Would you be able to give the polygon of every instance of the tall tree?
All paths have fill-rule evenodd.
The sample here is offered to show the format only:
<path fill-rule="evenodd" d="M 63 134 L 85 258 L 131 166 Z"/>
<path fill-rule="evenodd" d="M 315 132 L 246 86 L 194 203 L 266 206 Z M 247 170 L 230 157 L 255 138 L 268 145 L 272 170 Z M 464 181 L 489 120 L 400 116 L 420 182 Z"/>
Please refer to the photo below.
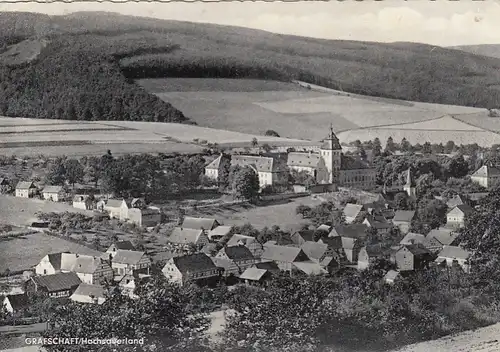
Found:
<path fill-rule="evenodd" d="M 53 162 L 50 167 L 45 179 L 45 183 L 49 185 L 64 185 L 66 181 L 66 168 L 65 170 L 66 159 L 63 157 L 57 157 Z"/>
<path fill-rule="evenodd" d="M 257 198 L 260 187 L 259 182 L 259 178 L 256 172 L 252 168 L 248 167 L 244 167 L 235 174 L 233 179 L 232 184 L 233 195 L 238 199 L 245 199 L 253 201 Z"/>
<path fill-rule="evenodd" d="M 74 159 L 69 159 L 64 162 L 64 167 L 66 174 L 66 178 L 69 183 L 74 187 L 77 182 L 81 182 L 83 180 L 84 174 L 84 169 L 83 167 L 78 160 Z"/>
<path fill-rule="evenodd" d="M 396 150 L 396 146 L 394 142 L 392 137 L 388 137 L 386 144 L 385 151 L 388 152 L 394 152 Z"/>

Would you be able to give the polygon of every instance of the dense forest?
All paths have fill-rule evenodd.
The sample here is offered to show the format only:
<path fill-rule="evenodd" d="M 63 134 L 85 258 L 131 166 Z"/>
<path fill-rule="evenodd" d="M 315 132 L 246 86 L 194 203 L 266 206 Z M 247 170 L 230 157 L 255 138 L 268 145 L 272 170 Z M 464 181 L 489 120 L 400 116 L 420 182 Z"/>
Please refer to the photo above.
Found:
<path fill-rule="evenodd" d="M 383 97 L 438 103 L 494 108 L 500 107 L 500 60 L 471 54 L 465 52 L 419 44 L 400 43 L 390 44 L 325 40 L 282 35 L 244 28 L 161 20 L 126 16 L 110 13 L 78 13 L 62 16 L 21 13 L 0 13 L 0 115 L 47 118 L 182 122 L 189 121 L 182 113 L 138 86 L 133 80 L 138 78 L 183 77 L 258 78 L 287 81 L 298 80 L 351 92 Z M 47 42 L 36 53 L 37 40 Z"/>

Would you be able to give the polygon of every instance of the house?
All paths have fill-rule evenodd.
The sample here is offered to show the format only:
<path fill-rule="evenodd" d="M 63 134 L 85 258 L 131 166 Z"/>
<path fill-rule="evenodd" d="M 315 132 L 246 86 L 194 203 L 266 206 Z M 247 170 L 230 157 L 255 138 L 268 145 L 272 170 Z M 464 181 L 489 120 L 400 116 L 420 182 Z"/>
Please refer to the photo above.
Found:
<path fill-rule="evenodd" d="M 192 244 L 198 246 L 203 246 L 209 243 L 209 239 L 204 230 L 198 229 L 187 228 L 179 227 L 175 227 L 169 237 L 168 236 L 168 241 L 175 244 L 183 244 L 181 245 Z"/>
<path fill-rule="evenodd" d="M 376 229 L 379 234 L 386 234 L 390 232 L 393 227 L 393 224 L 392 224 L 386 220 L 383 216 L 376 215 L 372 215 L 368 214 L 363 222 L 363 224 L 369 227 L 369 228 L 373 228 Z"/>
<path fill-rule="evenodd" d="M 152 277 L 149 275 L 133 272 L 132 274 L 128 274 L 123 276 L 124 277 L 119 278 L 118 284 L 121 289 L 122 294 L 131 298 L 135 299 L 139 297 L 135 292 L 135 290 L 140 283 L 148 280 Z"/>
<path fill-rule="evenodd" d="M 29 279 L 25 284 L 25 290 L 28 295 L 35 292 L 41 292 L 52 298 L 69 297 L 82 282 L 78 275 L 73 272 L 68 272 L 66 273 L 58 273 L 50 275 L 40 276 L 35 276 Z"/>
<path fill-rule="evenodd" d="M 74 293 L 70 297 L 70 299 L 75 302 L 83 303 L 102 304 L 106 299 L 105 290 L 103 286 L 98 285 L 94 285 L 82 283 L 77 288 Z"/>
<path fill-rule="evenodd" d="M 426 239 L 425 235 L 410 232 L 405 235 L 405 237 L 400 241 L 400 245 L 420 244 L 425 244 Z"/>
<path fill-rule="evenodd" d="M 365 213 L 363 205 L 349 203 L 343 208 L 343 213 L 345 217 L 345 221 L 347 224 L 356 223 L 354 222 L 359 223 L 363 222 Z"/>
<path fill-rule="evenodd" d="M 116 241 L 109 246 L 106 252 L 106 253 L 111 255 L 111 258 L 113 258 L 117 251 L 120 250 L 125 250 L 134 251 L 136 250 L 133 244 L 129 241 Z"/>
<path fill-rule="evenodd" d="M 57 202 L 64 200 L 64 192 L 62 186 L 45 186 L 42 191 L 42 195 L 44 200 L 48 200 L 52 201 Z"/>
<path fill-rule="evenodd" d="M 38 190 L 38 189 L 34 184 L 33 182 L 27 181 L 21 181 L 16 185 L 16 189 L 15 191 L 16 197 L 31 198 L 35 196 Z"/>
<path fill-rule="evenodd" d="M 322 224 L 318 226 L 316 230 L 318 232 L 330 233 L 331 229 L 332 231 L 332 226 L 330 225 L 324 224 Z"/>
<path fill-rule="evenodd" d="M 400 272 L 395 270 L 389 270 L 384 277 L 384 282 L 388 284 L 393 284 L 400 280 L 401 276 Z"/>
<path fill-rule="evenodd" d="M 216 256 L 218 258 L 229 260 L 232 264 L 228 271 L 236 276 L 238 276 L 243 272 L 249 267 L 253 266 L 256 260 L 248 248 L 243 245 L 227 247 L 222 248 Z"/>
<path fill-rule="evenodd" d="M 486 188 L 491 188 L 498 184 L 500 180 L 500 169 L 492 165 L 483 165 L 471 175 L 471 181 L 482 186 Z"/>
<path fill-rule="evenodd" d="M 441 251 L 440 251 L 436 260 L 437 264 L 443 264 L 449 267 L 453 267 L 453 264 L 458 264 L 466 273 L 470 273 L 470 268 L 469 259 L 472 254 L 468 251 L 458 246 L 447 246 L 445 245 Z"/>
<path fill-rule="evenodd" d="M 284 167 L 277 158 L 273 157 L 248 155 L 231 155 L 231 167 L 239 166 L 240 167 L 249 167 L 258 175 L 260 188 L 262 189 L 268 186 L 275 184 L 286 171 Z"/>
<path fill-rule="evenodd" d="M 427 235 L 424 244 L 424 246 L 432 252 L 437 252 L 441 251 L 444 245 L 453 246 L 458 244 L 458 234 L 450 228 L 446 228 L 442 227 L 440 228 L 431 230 Z"/>
<path fill-rule="evenodd" d="M 112 259 L 111 265 L 114 275 L 122 276 L 136 271 L 146 274 L 150 274 L 151 261 L 145 252 L 130 250 L 118 249 Z"/>
<path fill-rule="evenodd" d="M 185 217 L 184 218 L 182 224 L 180 227 L 182 228 L 189 229 L 201 230 L 210 231 L 214 229 L 221 224 L 216 219 L 208 218 Z"/>
<path fill-rule="evenodd" d="M 314 242 L 315 236 L 315 231 L 313 230 L 304 229 L 295 232 L 290 236 L 293 243 L 294 244 L 300 247 L 300 246 L 306 242 Z"/>
<path fill-rule="evenodd" d="M 212 261 L 210 257 L 203 253 L 193 254 L 171 258 L 165 265 L 162 270 L 162 272 L 169 281 L 177 283 L 181 285 L 191 281 L 205 280 L 219 277 L 219 270 Z"/>
<path fill-rule="evenodd" d="M 153 227 L 161 223 L 162 218 L 162 214 L 160 209 L 156 207 L 136 208 L 132 207 L 132 208 L 127 209 L 127 217 L 125 220 L 138 225 L 138 226 L 149 227 Z"/>
<path fill-rule="evenodd" d="M 242 245 L 246 246 L 250 251 L 255 258 L 260 258 L 263 252 L 264 248 L 262 244 L 258 242 L 256 238 L 249 236 L 238 234 L 233 234 L 233 235 L 226 244 L 226 248 L 227 247 Z"/>
<path fill-rule="evenodd" d="M 282 271 L 286 271 L 291 272 L 293 267 L 293 263 L 297 262 L 301 262 L 310 261 L 310 260 L 301 248 L 282 246 L 274 245 L 270 245 L 265 247 L 264 251 L 261 257 L 262 260 L 267 260 L 274 261 Z"/>
<path fill-rule="evenodd" d="M 125 200 L 121 199 L 109 199 L 107 200 L 103 200 L 98 202 L 97 205 L 98 210 L 107 212 L 109 215 L 110 219 L 117 219 L 121 220 L 125 218 L 126 218 L 126 213 L 123 212 L 127 209 L 124 209 L 122 206 Z"/>
<path fill-rule="evenodd" d="M 445 226 L 455 228 L 464 227 L 466 218 L 467 218 L 475 212 L 473 208 L 466 204 L 461 204 L 456 206 L 447 213 L 447 222 Z"/>
<path fill-rule="evenodd" d="M 218 180 L 221 169 L 223 165 L 223 161 L 224 155 L 221 153 L 218 157 L 209 163 L 205 166 L 205 176 L 210 179 L 214 180 Z"/>
<path fill-rule="evenodd" d="M 380 245 L 368 245 L 370 246 L 365 246 L 361 248 L 358 254 L 357 266 L 358 270 L 364 270 L 370 267 L 376 260 L 383 259 L 389 259 L 390 253 L 388 249 L 384 248 Z"/>
<path fill-rule="evenodd" d="M 412 221 L 415 215 L 415 211 L 405 211 L 399 210 L 395 212 L 394 217 L 392 220 L 393 225 L 399 228 L 402 234 L 407 234 L 409 231 L 411 224 Z"/>
<path fill-rule="evenodd" d="M 423 269 L 427 267 L 429 263 L 433 258 L 430 251 L 422 245 L 414 244 L 402 246 L 394 255 L 394 259 L 396 264 L 399 271 L 410 271 Z"/>
<path fill-rule="evenodd" d="M 276 262 L 272 261 L 262 261 L 256 263 L 251 267 L 253 267 L 266 270 L 273 274 L 279 274 L 281 271 Z"/>
<path fill-rule="evenodd" d="M 210 241 L 214 242 L 218 241 L 224 237 L 229 235 L 232 227 L 230 226 L 218 226 L 212 230 L 211 229 L 208 233 L 208 237 Z"/>
<path fill-rule="evenodd" d="M 328 270 L 326 269 L 318 263 L 313 261 L 306 261 L 302 262 L 296 262 L 292 263 L 292 270 L 298 272 L 302 273 L 309 276 L 314 276 L 318 275 L 327 274 Z"/>
<path fill-rule="evenodd" d="M 462 196 L 458 195 L 454 195 L 453 197 L 446 202 L 446 204 L 449 209 L 453 209 L 455 207 L 459 205 L 467 204 L 466 198 Z"/>
<path fill-rule="evenodd" d="M 350 263 L 357 264 L 359 252 L 364 245 L 367 236 L 366 231 L 369 228 L 364 224 L 352 224 L 348 225 L 344 225 L 334 226 L 327 239 L 322 239 L 318 242 L 327 243 L 332 249 L 337 249 L 339 245 L 346 260 Z"/>
<path fill-rule="evenodd" d="M 128 221 L 144 227 L 153 227 L 161 222 L 161 212 L 159 208 L 155 207 L 147 207 L 143 198 L 134 198 L 130 199 L 110 199 L 97 202 L 97 210 L 108 212 L 111 219 L 118 219 L 121 221 Z"/>
<path fill-rule="evenodd" d="M 95 206 L 95 200 L 89 195 L 76 195 L 73 197 L 72 206 L 75 208 L 85 210 L 93 210 Z"/>
<path fill-rule="evenodd" d="M 315 262 L 319 263 L 327 256 L 328 250 L 328 244 L 317 242 L 311 241 L 307 241 L 302 244 L 300 248 L 301 248 L 304 253 L 308 256 L 308 258 Z"/>
<path fill-rule="evenodd" d="M 24 294 L 18 294 L 6 295 L 3 300 L 3 305 L 7 311 L 8 312 L 12 314 L 19 313 L 17 312 L 22 312 L 24 309 L 28 307 L 29 303 L 27 295 L 23 293 Z"/>
<path fill-rule="evenodd" d="M 265 286 L 269 280 L 272 276 L 271 272 L 265 269 L 261 269 L 254 267 L 249 267 L 241 274 L 239 278 L 247 285 Z"/>

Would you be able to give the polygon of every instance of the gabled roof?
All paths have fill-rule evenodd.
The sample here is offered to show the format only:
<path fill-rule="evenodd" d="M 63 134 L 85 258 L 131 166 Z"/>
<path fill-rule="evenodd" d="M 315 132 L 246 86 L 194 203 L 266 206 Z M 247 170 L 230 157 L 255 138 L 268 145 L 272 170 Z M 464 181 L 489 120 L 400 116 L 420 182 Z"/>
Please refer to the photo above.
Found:
<path fill-rule="evenodd" d="M 145 252 L 140 251 L 126 250 L 119 249 L 116 253 L 112 260 L 113 263 L 118 263 L 131 265 L 135 265 L 145 256 Z"/>
<path fill-rule="evenodd" d="M 207 169 L 214 169 L 218 170 L 219 169 L 222 158 L 222 154 L 215 159 L 207 165 L 204 167 Z"/>
<path fill-rule="evenodd" d="M 363 209 L 363 205 L 348 203 L 344 208 L 343 210 L 344 214 L 346 217 L 355 218 L 358 216 Z"/>
<path fill-rule="evenodd" d="M 45 186 L 42 192 L 45 193 L 58 193 L 62 192 L 62 187 L 60 186 Z"/>
<path fill-rule="evenodd" d="M 449 211 L 448 214 L 459 211 L 465 215 L 469 215 L 474 213 L 475 212 L 474 208 L 473 208 L 467 204 L 459 204 Z"/>
<path fill-rule="evenodd" d="M 452 229 L 442 227 L 440 228 L 431 230 L 426 236 L 426 240 L 436 239 L 437 241 L 443 245 L 449 245 L 456 239 L 458 235 L 452 231 Z"/>
<path fill-rule="evenodd" d="M 223 268 L 225 271 L 229 271 L 235 264 L 234 261 L 230 260 L 231 259 L 216 257 L 212 257 L 210 258 L 215 266 L 219 268 Z"/>
<path fill-rule="evenodd" d="M 384 217 L 378 216 L 367 215 L 366 219 L 365 220 L 370 226 L 376 229 L 384 229 L 391 228 L 392 224 L 386 221 Z"/>
<path fill-rule="evenodd" d="M 406 245 L 402 247 L 407 249 L 415 256 L 422 256 L 429 255 L 431 254 L 429 250 L 422 245 L 420 244 L 409 244 L 411 245 Z"/>
<path fill-rule="evenodd" d="M 171 259 L 179 271 L 184 274 L 188 273 L 199 272 L 216 269 L 216 267 L 210 257 L 203 253 L 197 253 L 195 254 L 187 255 L 183 256 L 175 257 Z"/>
<path fill-rule="evenodd" d="M 305 230 L 300 230 L 295 232 L 292 234 L 292 238 L 300 237 L 301 238 L 305 241 L 314 241 L 314 237 L 315 231 L 313 230 L 303 229 Z"/>
<path fill-rule="evenodd" d="M 105 203 L 106 205 L 104 206 L 108 207 L 117 208 L 121 207 L 122 204 L 124 200 L 122 199 L 108 199 Z"/>
<path fill-rule="evenodd" d="M 251 268 L 247 268 L 240 276 L 240 279 L 242 279 L 254 281 L 258 281 L 262 279 L 265 275 L 269 273 L 269 271 L 265 269 L 261 269 L 253 267 L 249 267 Z"/>
<path fill-rule="evenodd" d="M 5 178 L 1 177 L 0 180 L 0 185 L 4 185 L 8 184 L 8 180 Z"/>
<path fill-rule="evenodd" d="M 218 226 L 212 230 L 211 229 L 208 233 L 208 237 L 211 239 L 214 237 L 223 237 L 227 235 L 230 231 L 232 227 L 230 226 Z"/>
<path fill-rule="evenodd" d="M 376 245 L 368 245 L 362 248 L 363 251 L 364 249 L 367 253 L 368 257 L 373 258 L 382 257 L 389 254 L 391 250 L 383 247 L 378 244 L 374 244 Z"/>
<path fill-rule="evenodd" d="M 23 308 L 28 306 L 28 299 L 25 293 L 21 294 L 7 295 L 4 297 L 7 298 L 9 301 L 14 311 L 16 311 Z"/>
<path fill-rule="evenodd" d="M 125 241 L 127 240 L 123 241 L 117 241 L 113 243 L 117 250 L 128 250 L 132 251 L 136 249 L 135 248 L 133 244 L 129 241 Z"/>
<path fill-rule="evenodd" d="M 278 171 L 278 164 L 272 157 L 268 157 L 248 155 L 232 155 L 231 160 L 231 166 L 238 166 L 242 167 L 249 166 L 253 168 L 258 172 L 274 172 Z"/>
<path fill-rule="evenodd" d="M 316 230 L 319 231 L 330 232 L 332 228 L 332 226 L 324 224 L 320 225 L 319 225 Z"/>
<path fill-rule="evenodd" d="M 241 244 L 246 245 L 250 244 L 251 243 L 256 242 L 256 239 L 254 237 L 238 234 L 234 234 L 229 240 L 226 245 L 228 247 L 233 246 L 237 246 Z"/>
<path fill-rule="evenodd" d="M 283 246 L 274 245 L 270 245 L 265 247 L 264 251 L 261 256 L 262 259 L 273 260 L 279 262 L 293 263 L 300 255 L 304 253 L 300 248 Z"/>
<path fill-rule="evenodd" d="M 58 291 L 69 290 L 81 284 L 81 280 L 74 271 L 69 273 L 59 273 L 51 275 L 41 276 L 36 276 L 32 278 L 32 279 L 39 288 L 41 287 L 45 288 L 49 292 L 54 292 Z"/>
<path fill-rule="evenodd" d="M 212 229 L 216 224 L 217 226 L 217 220 L 212 218 L 204 218 L 188 217 L 184 217 L 181 227 L 185 229 L 194 229 L 199 230 L 203 229 L 208 231 Z"/>
<path fill-rule="evenodd" d="M 76 261 L 71 271 L 79 273 L 83 273 L 92 274 L 103 264 L 107 266 L 106 262 L 102 258 L 84 255 L 80 255 L 76 257 Z"/>
<path fill-rule="evenodd" d="M 324 256 L 328 249 L 328 245 L 324 243 L 320 243 L 311 241 L 307 241 L 302 244 L 301 248 L 306 255 L 311 259 L 316 260 L 321 260 Z"/>
<path fill-rule="evenodd" d="M 415 211 L 405 211 L 399 210 L 397 211 L 396 211 L 394 216 L 393 221 L 406 222 L 411 222 L 415 214 Z"/>
<path fill-rule="evenodd" d="M 316 168 L 320 159 L 320 155 L 316 153 L 294 152 L 289 152 L 288 155 L 287 165 L 290 167 L 296 166 L 301 167 L 307 167 Z"/>
<path fill-rule="evenodd" d="M 465 200 L 459 195 L 455 195 L 450 199 L 448 200 L 446 204 L 447 204 L 448 208 L 453 208 L 457 206 L 462 204 L 466 204 Z"/>
<path fill-rule="evenodd" d="M 385 280 L 388 281 L 393 281 L 399 276 L 400 272 L 395 270 L 389 270 L 384 277 Z"/>
<path fill-rule="evenodd" d="M 36 188 L 36 187 L 33 182 L 29 181 L 21 181 L 16 185 L 16 189 L 25 189 Z"/>
<path fill-rule="evenodd" d="M 191 243 L 196 244 L 201 236 L 203 235 L 203 230 L 199 230 L 187 228 L 175 227 L 172 232 L 170 236 L 168 237 L 168 241 L 172 243 L 183 244 L 187 244 Z"/>
<path fill-rule="evenodd" d="M 322 144 L 320 148 L 324 150 L 342 150 L 339 139 L 338 139 L 333 130 L 333 126 L 330 126 L 330 130 L 328 136 L 324 139 Z"/>
<path fill-rule="evenodd" d="M 254 257 L 250 251 L 246 246 L 240 245 L 238 246 L 234 246 L 226 247 L 222 249 L 226 254 L 229 259 L 234 260 L 247 260 L 254 259 Z"/>
<path fill-rule="evenodd" d="M 73 197 L 73 202 L 85 202 L 90 196 L 88 195 L 78 194 Z"/>
<path fill-rule="evenodd" d="M 325 274 L 329 272 L 323 268 L 320 264 L 315 262 L 310 261 L 308 262 L 294 262 L 293 264 L 297 269 L 301 271 L 307 275 L 316 275 Z"/>
<path fill-rule="evenodd" d="M 73 294 L 72 297 L 73 300 L 74 296 L 93 297 L 96 299 L 101 298 L 105 298 L 105 290 L 103 286 L 99 285 L 94 285 L 83 283 L 81 283 L 77 288 Z"/>
<path fill-rule="evenodd" d="M 471 254 L 470 252 L 458 246 L 449 246 L 445 245 L 438 255 L 438 258 L 446 258 L 457 259 L 461 259 L 465 260 L 469 258 Z"/>
<path fill-rule="evenodd" d="M 484 165 L 481 167 L 475 172 L 471 175 L 474 177 L 474 176 L 479 177 L 491 177 L 500 175 L 500 169 L 497 168 L 492 166 Z"/>
<path fill-rule="evenodd" d="M 368 226 L 364 224 L 350 224 L 348 225 L 338 225 L 333 227 L 331 233 L 330 231 L 329 237 L 339 236 L 344 237 L 360 239 L 366 239 L 366 231 L 368 228 Z"/>
<path fill-rule="evenodd" d="M 152 258 L 152 262 L 156 263 L 157 262 L 166 261 L 176 256 L 175 255 L 173 252 L 169 251 L 162 251 L 154 254 Z"/>
<path fill-rule="evenodd" d="M 401 245 L 411 244 L 418 243 L 422 244 L 424 243 L 426 238 L 423 234 L 413 233 L 411 232 L 405 235 L 405 236 L 400 242 Z"/>
<path fill-rule="evenodd" d="M 273 261 L 262 261 L 258 263 L 253 264 L 255 265 L 253 266 L 260 269 L 264 269 L 272 272 L 279 271 L 281 271 L 280 270 L 277 264 Z"/>

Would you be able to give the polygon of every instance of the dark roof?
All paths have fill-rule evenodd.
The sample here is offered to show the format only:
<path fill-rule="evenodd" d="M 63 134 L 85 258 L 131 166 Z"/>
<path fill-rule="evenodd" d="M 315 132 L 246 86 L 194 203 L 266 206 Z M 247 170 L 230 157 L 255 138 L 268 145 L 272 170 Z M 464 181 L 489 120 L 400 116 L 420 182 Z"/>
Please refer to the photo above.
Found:
<path fill-rule="evenodd" d="M 321 149 L 326 150 L 341 150 L 342 148 L 340 144 L 339 140 L 335 134 L 331 125 L 330 127 L 330 131 L 328 136 L 323 141 L 322 146 L 321 144 Z"/>
<path fill-rule="evenodd" d="M 48 255 L 49 260 L 55 270 L 60 270 L 61 268 L 61 264 L 62 254 L 60 253 L 53 253 Z"/>
<path fill-rule="evenodd" d="M 203 229 L 208 231 L 212 229 L 217 223 L 216 219 L 210 218 L 185 217 L 180 228 L 189 229 L 194 229 L 199 230 Z"/>
<path fill-rule="evenodd" d="M 314 238 L 315 230 L 309 230 L 305 229 L 307 230 L 302 230 L 296 231 L 293 235 L 294 237 L 299 236 L 305 241 L 314 241 Z"/>
<path fill-rule="evenodd" d="M 288 155 L 287 165 L 290 166 L 309 167 L 316 168 L 320 159 L 320 155 L 316 153 L 294 152 L 289 152 Z"/>
<path fill-rule="evenodd" d="M 189 255 L 176 257 L 172 258 L 175 265 L 181 273 L 194 272 L 201 272 L 213 269 L 217 269 L 210 257 L 203 253 L 197 253 Z"/>
<path fill-rule="evenodd" d="M 456 206 L 450 211 L 450 212 L 454 210 L 455 208 L 460 210 L 461 211 L 466 215 L 469 215 L 475 212 L 474 208 L 473 208 L 467 204 L 460 204 Z"/>
<path fill-rule="evenodd" d="M 135 250 L 135 248 L 133 244 L 129 241 L 118 241 L 114 243 L 115 247 L 120 250 Z"/>
<path fill-rule="evenodd" d="M 399 210 L 397 211 L 396 211 L 394 216 L 393 221 L 402 221 L 411 222 L 415 214 L 415 211 L 405 211 Z"/>
<path fill-rule="evenodd" d="M 307 241 L 302 244 L 301 248 L 306 255 L 310 258 L 314 260 L 319 260 L 323 258 L 328 249 L 328 244 L 324 243 L 320 243 L 316 242 Z"/>
<path fill-rule="evenodd" d="M 334 226 L 328 237 L 332 237 L 338 235 L 342 237 L 347 237 L 351 238 L 364 239 L 366 238 L 366 231 L 368 228 L 368 226 L 364 224 L 351 224 L 347 225 L 340 225 Z"/>
<path fill-rule="evenodd" d="M 58 291 L 69 290 L 81 284 L 81 280 L 76 273 L 71 272 L 69 273 L 59 273 L 51 275 L 33 277 L 32 279 L 36 284 L 40 288 L 41 287 L 45 288 L 48 292 L 54 292 Z"/>
<path fill-rule="evenodd" d="M 404 245 L 413 255 L 418 256 L 430 255 L 431 254 L 429 250 L 422 245 L 420 244 L 411 244 L 409 245 Z"/>
<path fill-rule="evenodd" d="M 128 250 L 124 250 L 120 249 L 116 253 L 112 260 L 113 263 L 118 263 L 131 265 L 135 265 L 139 263 L 143 258 L 145 256 L 145 252 L 139 251 Z"/>
<path fill-rule="evenodd" d="M 254 259 L 254 257 L 250 251 L 246 246 L 240 245 L 238 246 L 232 246 L 224 248 L 224 250 L 228 258 L 232 260 L 245 260 Z"/>
<path fill-rule="evenodd" d="M 36 188 L 36 186 L 32 183 L 34 182 L 26 181 L 21 181 L 17 184 L 16 189 L 25 189 Z"/>
<path fill-rule="evenodd" d="M 268 157 L 247 155 L 233 155 L 231 158 L 231 166 L 239 166 L 241 167 L 250 166 L 258 172 L 278 172 L 278 164 L 272 157 Z"/>
<path fill-rule="evenodd" d="M 264 269 L 270 271 L 280 271 L 280 270 L 276 262 L 272 261 L 264 261 L 254 264 L 255 267 L 260 269 Z"/>
<path fill-rule="evenodd" d="M 28 300 L 26 295 L 24 294 L 17 294 L 13 295 L 7 295 L 6 297 L 9 301 L 14 311 L 26 307 L 28 304 Z"/>

